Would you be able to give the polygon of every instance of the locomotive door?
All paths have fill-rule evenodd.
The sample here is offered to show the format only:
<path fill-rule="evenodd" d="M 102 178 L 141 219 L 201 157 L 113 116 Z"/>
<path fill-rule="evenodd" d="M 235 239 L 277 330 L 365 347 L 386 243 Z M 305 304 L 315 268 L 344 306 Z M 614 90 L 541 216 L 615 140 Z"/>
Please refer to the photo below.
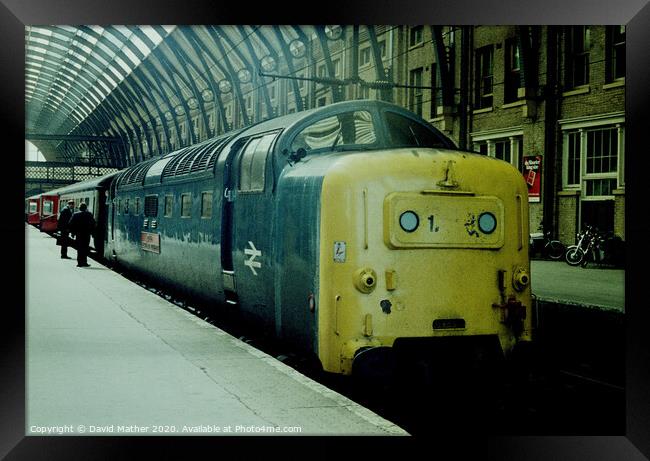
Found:
<path fill-rule="evenodd" d="M 227 301 L 239 303 L 242 310 L 262 320 L 273 321 L 275 317 L 273 299 L 273 278 L 271 262 L 273 213 L 273 201 L 272 197 L 273 181 L 271 154 L 274 141 L 278 135 L 278 131 L 253 136 L 247 140 L 242 147 L 232 152 L 226 168 L 222 230 L 222 256 L 223 278 Z"/>

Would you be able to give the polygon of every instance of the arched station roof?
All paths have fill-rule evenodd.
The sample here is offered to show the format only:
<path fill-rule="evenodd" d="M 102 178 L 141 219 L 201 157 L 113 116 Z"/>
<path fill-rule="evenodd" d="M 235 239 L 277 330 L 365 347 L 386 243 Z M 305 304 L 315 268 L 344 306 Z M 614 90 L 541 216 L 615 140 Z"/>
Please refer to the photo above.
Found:
<path fill-rule="evenodd" d="M 47 160 L 74 161 L 93 152 L 96 163 L 119 168 L 193 144 L 231 130 L 278 115 L 270 88 L 273 79 L 259 73 L 295 76 L 308 75 L 334 79 L 336 71 L 330 54 L 347 46 L 345 26 L 271 26 L 233 25 L 220 26 L 27 26 L 25 30 L 26 52 L 25 85 L 26 111 L 26 137 L 40 149 Z M 370 43 L 378 82 L 386 78 L 377 36 L 387 31 L 385 26 L 361 26 L 359 30 Z M 288 93 L 295 111 L 306 109 L 306 103 L 300 92 L 300 79 L 287 80 Z M 331 86 L 332 101 L 340 101 L 343 96 L 336 86 Z M 248 110 L 253 92 L 257 111 Z"/>

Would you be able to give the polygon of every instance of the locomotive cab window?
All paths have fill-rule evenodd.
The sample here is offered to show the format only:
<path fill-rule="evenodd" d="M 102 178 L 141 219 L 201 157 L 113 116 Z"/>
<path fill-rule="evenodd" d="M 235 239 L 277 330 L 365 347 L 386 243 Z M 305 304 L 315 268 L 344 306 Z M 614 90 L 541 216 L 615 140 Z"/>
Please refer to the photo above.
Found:
<path fill-rule="evenodd" d="M 438 136 L 431 130 L 416 121 L 393 112 L 387 111 L 385 114 L 385 119 L 388 127 L 389 137 L 389 141 L 392 147 L 446 147 L 444 140 Z"/>
<path fill-rule="evenodd" d="M 278 133 L 272 133 L 251 139 L 244 148 L 239 161 L 239 191 L 244 192 L 260 192 L 264 190 L 265 186 L 265 178 L 266 160 L 273 142 Z"/>
<path fill-rule="evenodd" d="M 295 153 L 300 147 L 309 152 L 321 149 L 328 149 L 365 148 L 377 143 L 376 132 L 371 113 L 367 111 L 355 111 L 344 113 L 318 120 L 300 131 L 292 141 L 291 150 Z"/>

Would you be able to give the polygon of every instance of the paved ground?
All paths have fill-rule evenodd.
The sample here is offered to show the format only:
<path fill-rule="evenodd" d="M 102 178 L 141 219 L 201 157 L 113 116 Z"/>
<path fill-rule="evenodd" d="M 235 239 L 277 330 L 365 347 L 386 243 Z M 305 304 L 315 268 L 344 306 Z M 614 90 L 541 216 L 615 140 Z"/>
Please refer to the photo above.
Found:
<path fill-rule="evenodd" d="M 313 381 L 262 352 L 242 342 L 91 260 L 91 268 L 76 268 L 75 249 L 68 250 L 72 260 L 61 260 L 54 239 L 28 226 L 26 230 L 26 434 L 143 435 L 213 435 L 219 432 L 234 435 L 283 435 L 269 429 L 282 428 L 289 435 L 376 435 L 407 434 L 402 429 L 352 401 Z"/>
<path fill-rule="evenodd" d="M 625 301 L 625 271 L 621 269 L 604 269 L 587 266 L 586 268 L 570 266 L 562 261 L 554 261 L 532 260 L 531 265 L 531 280 L 533 293 L 539 298 L 566 302 L 570 304 L 580 304 L 624 311 Z"/>

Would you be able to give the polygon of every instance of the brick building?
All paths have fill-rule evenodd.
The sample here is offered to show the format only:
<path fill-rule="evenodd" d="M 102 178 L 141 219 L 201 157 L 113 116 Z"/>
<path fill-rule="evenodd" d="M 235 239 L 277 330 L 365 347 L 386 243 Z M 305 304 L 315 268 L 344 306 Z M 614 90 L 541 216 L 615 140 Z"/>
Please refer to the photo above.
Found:
<path fill-rule="evenodd" d="M 237 128 L 259 120 L 347 99 L 374 98 L 391 101 L 416 112 L 453 138 L 460 147 L 506 160 L 521 170 L 530 187 L 530 228 L 534 233 L 541 225 L 565 243 L 573 243 L 576 231 L 588 223 L 625 237 L 625 142 L 625 26 L 327 26 L 290 43 L 278 52 L 292 58 L 279 61 L 272 78 L 250 73 L 238 76 L 242 84 L 242 96 L 238 98 L 220 83 L 224 107 L 222 112 L 206 101 L 208 130 L 197 109 L 190 106 L 193 129 L 199 140 L 206 138 L 211 131 Z M 169 146 L 160 145 L 162 152 L 187 144 L 188 130 L 186 119 L 180 116 L 177 130 L 172 126 Z"/>
<path fill-rule="evenodd" d="M 625 239 L 625 189 L 624 170 L 625 148 L 625 26 L 522 27 L 513 26 L 442 27 L 442 37 L 447 53 L 446 60 L 436 57 L 434 27 L 402 27 L 396 31 L 396 54 L 402 58 L 397 63 L 398 80 L 417 86 L 427 81 L 434 90 L 405 89 L 397 95 L 396 102 L 418 113 L 448 134 L 461 146 L 508 161 L 520 169 L 529 183 L 531 231 L 535 231 L 541 224 L 566 243 L 573 243 L 576 232 L 586 224 L 592 224 L 603 230 L 611 230 Z M 441 82 L 441 71 L 447 65 L 453 81 L 453 96 L 446 105 L 439 93 L 445 90 Z"/>

